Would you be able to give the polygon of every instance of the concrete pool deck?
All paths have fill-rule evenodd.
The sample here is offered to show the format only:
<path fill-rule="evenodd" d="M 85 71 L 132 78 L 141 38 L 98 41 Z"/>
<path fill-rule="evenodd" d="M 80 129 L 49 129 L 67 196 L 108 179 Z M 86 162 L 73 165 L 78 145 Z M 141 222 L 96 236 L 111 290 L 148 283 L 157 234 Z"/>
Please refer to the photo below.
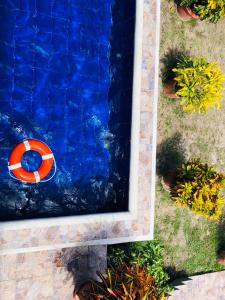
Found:
<path fill-rule="evenodd" d="M 181 285 L 176 286 L 176 290 L 170 294 L 169 300 L 204 300 L 208 299 L 213 300 L 225 300 L 225 270 L 220 272 L 216 272 L 200 275 L 193 276 L 184 280 Z"/>
<path fill-rule="evenodd" d="M 138 166 L 133 170 L 138 178 L 137 191 L 133 209 L 134 214 L 122 213 L 92 216 L 81 221 L 80 217 L 75 217 L 72 223 L 70 217 L 66 221 L 58 221 L 58 225 L 52 225 L 46 220 L 31 227 L 17 222 L 9 226 L 1 224 L 0 229 L 0 265 L 1 275 L 0 280 L 1 300 L 21 299 L 25 300 L 45 299 L 58 299 L 62 300 L 71 299 L 73 283 L 64 268 L 56 268 L 53 262 L 58 251 L 64 248 L 79 246 L 87 246 L 131 241 L 152 239 L 154 230 L 155 171 L 156 140 L 157 101 L 158 93 L 159 36 L 160 1 L 156 0 L 137 0 L 138 5 L 143 6 L 142 16 L 143 24 L 142 36 L 138 36 L 138 40 L 142 40 L 141 65 L 141 74 L 137 74 L 141 79 L 141 90 L 138 99 L 140 107 L 138 118 L 139 122 L 138 153 Z M 27 276 L 23 275 L 25 271 Z"/>

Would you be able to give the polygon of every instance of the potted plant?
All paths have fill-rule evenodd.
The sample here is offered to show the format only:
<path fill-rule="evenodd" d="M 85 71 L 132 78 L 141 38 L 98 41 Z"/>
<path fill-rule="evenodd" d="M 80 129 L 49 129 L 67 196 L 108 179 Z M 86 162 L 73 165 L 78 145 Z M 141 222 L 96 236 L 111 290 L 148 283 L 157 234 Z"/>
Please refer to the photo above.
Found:
<path fill-rule="evenodd" d="M 154 280 L 150 273 L 143 267 L 138 264 L 133 264 L 130 268 L 125 264 L 121 264 L 116 266 L 115 270 L 108 271 L 107 275 L 105 276 L 98 272 L 101 282 L 93 281 L 93 292 L 89 295 L 90 299 L 106 299 L 111 300 L 115 299 L 120 300 L 129 300 L 133 299 L 138 300 L 144 299 L 149 300 L 154 300 L 165 299 L 164 294 L 158 295 Z"/>
<path fill-rule="evenodd" d="M 194 11 L 194 7 L 196 3 L 196 1 L 194 0 L 179 0 L 177 4 L 177 13 L 180 18 L 185 21 L 187 21 L 193 19 L 198 20 L 200 19 L 199 15 L 197 15 Z"/>
<path fill-rule="evenodd" d="M 171 97 L 175 98 L 180 97 L 180 104 L 185 111 L 197 112 L 201 113 L 203 112 L 207 112 L 209 108 L 216 106 L 219 110 L 223 96 L 225 76 L 216 63 L 210 63 L 205 60 L 207 59 L 195 57 L 195 58 L 184 56 L 178 60 L 177 65 L 172 71 L 174 75 L 172 88 L 169 93 Z M 167 97 L 168 95 L 168 84 L 164 88 L 164 92 Z"/>
<path fill-rule="evenodd" d="M 177 4 L 177 12 L 180 17 L 184 20 L 197 19 L 203 20 L 207 19 L 209 22 L 214 23 L 218 22 L 218 21 L 221 17 L 225 16 L 225 1 L 223 0 L 179 0 Z"/>
<path fill-rule="evenodd" d="M 167 81 L 163 88 L 163 90 L 164 94 L 169 98 L 176 99 L 182 98 L 180 96 L 176 94 L 177 89 L 176 91 L 177 84 L 175 80 L 173 79 L 169 79 L 171 80 Z"/>
<path fill-rule="evenodd" d="M 191 160 L 181 166 L 177 170 L 174 183 L 171 188 L 171 192 L 172 200 L 179 206 L 185 207 L 189 207 L 194 213 L 205 217 L 212 220 L 219 220 L 222 214 L 222 208 L 225 203 L 223 196 L 221 194 L 221 189 L 225 187 L 225 176 L 222 174 L 214 170 L 214 168 L 200 162 L 200 160 Z"/>
<path fill-rule="evenodd" d="M 174 171 L 169 171 L 168 173 L 163 176 L 162 175 L 161 181 L 162 187 L 163 187 L 165 191 L 170 192 L 171 188 L 172 184 L 173 185 L 175 179 L 175 175 L 177 173 Z"/>

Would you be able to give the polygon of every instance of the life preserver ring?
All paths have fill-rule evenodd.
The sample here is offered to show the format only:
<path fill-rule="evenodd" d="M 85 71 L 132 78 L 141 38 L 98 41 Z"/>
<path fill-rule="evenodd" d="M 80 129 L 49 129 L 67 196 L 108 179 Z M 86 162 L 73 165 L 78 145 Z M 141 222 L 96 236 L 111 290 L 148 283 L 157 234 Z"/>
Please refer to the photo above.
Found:
<path fill-rule="evenodd" d="M 20 180 L 25 182 L 34 183 L 40 182 L 43 179 L 49 174 L 51 170 L 53 165 L 54 157 L 52 152 L 50 148 L 44 143 L 38 140 L 32 139 L 28 139 L 21 142 L 15 146 L 11 153 L 9 157 L 8 164 L 9 171 L 12 172 L 15 177 Z M 31 150 L 35 151 L 40 154 L 42 158 L 42 162 L 38 170 L 33 172 L 28 171 L 22 167 L 21 161 L 23 156 L 25 152 Z"/>

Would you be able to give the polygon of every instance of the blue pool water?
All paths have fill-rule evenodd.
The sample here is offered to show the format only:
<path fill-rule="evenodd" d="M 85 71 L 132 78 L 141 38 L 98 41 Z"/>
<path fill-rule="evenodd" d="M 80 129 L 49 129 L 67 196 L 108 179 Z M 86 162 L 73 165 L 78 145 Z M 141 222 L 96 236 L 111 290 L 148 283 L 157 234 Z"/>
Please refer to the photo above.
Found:
<path fill-rule="evenodd" d="M 0 0 L 0 170 L 0 219 L 5 220 L 81 214 L 111 211 L 120 211 L 127 210 L 128 202 L 130 143 L 132 86 L 135 1 L 131 0 L 20 0 Z M 57 164 L 56 176 L 48 183 L 26 184 L 10 178 L 7 167 L 8 157 L 12 149 L 17 143 L 27 138 L 34 138 L 45 142 L 53 151 Z M 24 155 L 22 163 L 25 168 L 32 171 L 38 168 L 41 159 L 36 152 L 29 151 Z"/>

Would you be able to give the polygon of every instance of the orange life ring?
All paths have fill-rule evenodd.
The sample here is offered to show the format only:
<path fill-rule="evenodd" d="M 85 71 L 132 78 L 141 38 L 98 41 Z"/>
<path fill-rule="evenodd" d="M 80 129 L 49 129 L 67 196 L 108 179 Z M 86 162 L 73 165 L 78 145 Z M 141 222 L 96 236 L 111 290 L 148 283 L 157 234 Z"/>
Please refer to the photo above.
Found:
<path fill-rule="evenodd" d="M 35 183 L 39 182 L 47 176 L 51 170 L 53 165 L 54 157 L 52 152 L 50 148 L 44 143 L 38 140 L 32 139 L 28 139 L 21 142 L 15 146 L 11 153 L 9 158 L 8 165 L 9 171 L 11 171 L 16 178 L 22 181 L 31 183 Z M 22 167 L 21 162 L 23 156 L 25 152 L 31 150 L 35 151 L 40 154 L 42 158 L 42 162 L 38 170 L 34 172 L 27 171 Z"/>

